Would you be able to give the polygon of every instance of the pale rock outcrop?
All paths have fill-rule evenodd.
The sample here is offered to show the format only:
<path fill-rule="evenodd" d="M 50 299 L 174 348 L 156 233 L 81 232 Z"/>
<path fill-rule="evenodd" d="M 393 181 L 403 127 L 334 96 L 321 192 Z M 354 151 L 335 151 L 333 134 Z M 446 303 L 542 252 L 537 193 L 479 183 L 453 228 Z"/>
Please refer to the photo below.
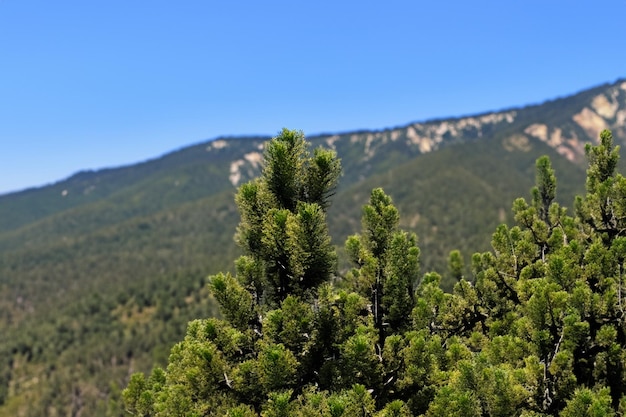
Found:
<path fill-rule="evenodd" d="M 553 147 L 556 148 L 562 144 L 564 140 L 562 134 L 562 129 L 561 129 L 557 127 L 557 128 L 554 129 L 550 135 L 550 140 L 549 138 L 548 144 Z"/>
<path fill-rule="evenodd" d="M 422 138 L 418 145 L 420 152 L 425 153 L 431 152 L 433 150 L 434 146 L 432 139 L 428 138 Z"/>
<path fill-rule="evenodd" d="M 413 126 L 409 126 L 406 133 L 409 144 L 417 145 L 420 152 L 423 153 L 431 152 L 433 149 L 433 140 L 426 136 L 420 136 L 417 131 Z"/>
<path fill-rule="evenodd" d="M 420 137 L 417 133 L 416 129 L 412 126 L 409 126 L 407 129 L 406 135 L 409 142 L 410 143 L 415 145 L 419 144 L 420 138 Z"/>
<path fill-rule="evenodd" d="M 573 162 L 577 159 L 576 156 L 575 152 L 570 148 L 566 146 L 562 145 L 561 145 L 557 147 L 556 146 L 556 151 L 567 159 Z"/>
<path fill-rule="evenodd" d="M 335 149 L 335 142 L 340 139 L 339 135 L 335 135 L 328 137 L 325 141 L 328 147 Z"/>
<path fill-rule="evenodd" d="M 535 123 L 528 126 L 524 131 L 528 135 L 538 138 L 544 142 L 548 142 L 548 125 Z"/>
<path fill-rule="evenodd" d="M 263 155 L 259 152 L 252 152 L 244 155 L 244 159 L 250 163 L 254 168 L 258 168 L 260 165 L 263 159 Z"/>
<path fill-rule="evenodd" d="M 600 116 L 588 107 L 586 107 L 580 112 L 573 116 L 573 120 L 582 128 L 589 137 L 595 140 L 598 140 L 600 132 L 604 129 L 608 128 L 606 121 Z"/>
<path fill-rule="evenodd" d="M 244 166 L 248 165 L 247 175 L 251 176 L 254 174 L 254 170 L 260 168 L 263 160 L 263 155 L 259 152 L 251 152 L 244 155 L 242 159 L 236 160 L 230 163 L 230 172 L 229 179 L 233 186 L 237 186 L 240 182 L 243 175 L 242 170 Z"/>
<path fill-rule="evenodd" d="M 228 143 L 227 141 L 223 140 L 216 140 L 212 142 L 213 146 L 213 148 L 217 149 L 221 149 L 227 147 Z"/>
<path fill-rule="evenodd" d="M 373 141 L 374 141 L 375 137 L 374 135 L 370 133 L 366 136 L 365 141 L 365 147 L 364 151 L 366 155 L 366 159 L 367 159 L 371 158 L 374 154 L 374 152 L 371 146 Z"/>
<path fill-rule="evenodd" d="M 233 186 L 237 186 L 241 178 L 241 176 L 240 167 L 245 164 L 245 160 L 238 160 L 231 162 L 229 179 Z"/>
<path fill-rule="evenodd" d="M 616 99 L 615 95 L 612 96 L 610 101 L 605 94 L 601 94 L 593 98 L 591 105 L 595 112 L 599 115 L 606 119 L 612 119 L 615 115 L 619 107 L 619 104 Z"/>

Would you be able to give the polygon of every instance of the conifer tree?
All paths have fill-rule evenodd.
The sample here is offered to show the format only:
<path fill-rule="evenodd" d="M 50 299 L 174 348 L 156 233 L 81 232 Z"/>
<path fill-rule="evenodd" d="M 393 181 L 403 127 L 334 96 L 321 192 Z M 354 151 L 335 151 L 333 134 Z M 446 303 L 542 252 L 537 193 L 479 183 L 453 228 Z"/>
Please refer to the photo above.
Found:
<path fill-rule="evenodd" d="M 265 415 L 288 415 L 290 397 L 301 391 L 301 386 L 314 378 L 323 361 L 318 355 L 325 353 L 312 305 L 319 287 L 333 276 L 336 268 L 336 255 L 328 234 L 325 215 L 340 174 L 340 163 L 334 152 L 317 148 L 311 156 L 302 132 L 284 130 L 266 145 L 262 177 L 240 186 L 235 199 L 242 218 L 235 237 L 245 254 L 236 261 L 237 276 L 220 273 L 210 278 L 210 288 L 219 305 L 224 320 L 213 319 L 197 320 L 189 324 L 185 339 L 172 349 L 166 371 L 155 370 L 154 376 L 147 379 L 140 374 L 134 375 L 124 394 L 129 411 L 136 415 L 244 415 L 261 412 Z"/>
<path fill-rule="evenodd" d="M 334 270 L 335 255 L 326 231 L 325 216 L 339 173 L 339 162 L 331 151 L 316 150 L 310 157 L 301 133 L 284 130 L 266 146 L 264 168 L 261 177 L 240 187 L 235 199 L 242 215 L 236 238 L 246 253 L 236 263 L 237 275 L 218 274 L 210 279 L 210 289 L 220 306 L 224 320 L 212 318 L 191 322 L 184 340 L 172 348 L 167 370 L 155 369 L 153 376 L 134 375 L 124 394 L 128 409 L 133 414 L 146 416 L 183 415 L 298 416 L 411 415 L 404 387 L 396 388 L 396 380 L 411 378 L 403 370 L 413 356 L 420 340 L 405 339 L 404 333 L 410 331 L 414 284 L 417 278 L 419 252 L 415 235 L 398 230 L 398 211 L 381 189 L 373 190 L 371 204 L 364 208 L 364 236 L 348 241 L 361 246 L 364 262 L 354 271 L 356 282 L 340 291 L 328 281 Z M 358 280 L 367 281 L 367 289 L 363 292 Z"/>
<path fill-rule="evenodd" d="M 326 231 L 325 212 L 339 173 L 339 162 L 331 151 L 316 151 L 311 157 L 300 132 L 284 131 L 266 147 L 266 162 L 261 178 L 241 186 L 236 197 L 242 218 L 236 237 L 246 254 L 237 261 L 237 275 L 219 274 L 211 278 L 210 288 L 221 307 L 223 320 L 212 318 L 190 322 L 185 339 L 172 349 L 167 370 L 155 369 L 150 377 L 134 374 L 124 395 L 130 413 L 145 416 L 322 416 L 326 417 L 381 416 L 612 416 L 626 413 L 626 327 L 624 316 L 624 271 L 626 259 L 626 179 L 616 172 L 618 152 L 608 131 L 602 132 L 599 146 L 587 146 L 589 161 L 586 195 L 577 198 L 574 217 L 556 202 L 556 176 L 547 156 L 536 160 L 536 182 L 528 201 L 520 197 L 513 204 L 515 225 L 500 225 L 492 236 L 492 251 L 474 254 L 468 277 L 459 251 L 451 251 L 448 271 L 457 282 L 451 294 L 441 290 L 441 275 L 430 271 L 417 280 L 419 252 L 416 236 L 399 229 L 399 213 L 382 189 L 373 189 L 369 203 L 363 208 L 362 233 L 348 238 L 345 249 L 354 266 L 338 289 L 331 282 L 335 257 Z"/>
<path fill-rule="evenodd" d="M 586 194 L 576 200 L 576 217 L 571 217 L 556 202 L 556 179 L 547 156 L 537 160 L 537 184 L 531 191 L 531 203 L 519 198 L 513 204 L 516 226 L 500 225 L 492 237 L 493 252 L 473 255 L 473 283 L 460 280 L 451 295 L 439 293 L 434 280 L 424 279 L 418 291 L 415 325 L 429 327 L 432 334 L 444 338 L 446 346 L 456 341 L 476 353 L 462 358 L 455 366 L 446 368 L 445 360 L 438 363 L 439 369 L 448 369 L 447 383 L 438 390 L 429 406 L 427 415 L 443 415 L 452 410 L 463 409 L 462 413 L 488 415 L 610 415 L 620 410 L 625 401 L 624 390 L 626 355 L 622 304 L 625 237 L 622 224 L 625 193 L 624 178 L 615 172 L 618 154 L 612 144 L 610 132 L 603 131 L 599 145 L 586 147 L 589 163 Z"/>
<path fill-rule="evenodd" d="M 303 133 L 284 129 L 280 134 L 266 145 L 264 170 L 261 177 L 240 187 L 235 199 L 241 215 L 241 221 L 237 230 L 236 240 L 246 253 L 237 263 L 237 272 L 243 283 L 253 294 L 255 303 L 276 306 L 290 294 L 304 296 L 333 275 L 336 262 L 336 255 L 326 228 L 325 211 L 334 192 L 340 173 L 340 164 L 334 152 L 319 148 L 310 156 Z"/>
<path fill-rule="evenodd" d="M 411 312 L 414 306 L 413 294 L 419 271 L 419 250 L 415 234 L 399 230 L 399 215 L 390 197 L 386 195 L 382 189 L 378 188 L 372 191 L 369 204 L 365 205 L 363 209 L 362 225 L 363 229 L 361 235 L 350 236 L 346 243 L 347 253 L 355 267 L 350 273 L 348 278 L 352 283 L 356 291 L 370 300 L 375 326 L 379 333 L 378 343 L 383 347 L 386 335 L 407 329 L 410 323 Z"/>

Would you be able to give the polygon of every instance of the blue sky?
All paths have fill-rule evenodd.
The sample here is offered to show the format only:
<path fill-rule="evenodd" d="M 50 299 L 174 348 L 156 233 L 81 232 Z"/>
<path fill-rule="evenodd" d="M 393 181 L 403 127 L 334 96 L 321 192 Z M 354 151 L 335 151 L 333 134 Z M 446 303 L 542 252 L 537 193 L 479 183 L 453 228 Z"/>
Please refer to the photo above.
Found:
<path fill-rule="evenodd" d="M 626 76 L 626 0 L 570 1 L 553 0 L 497 1 L 326 1 L 94 0 L 0 0 L 0 193 L 56 182 L 78 171 L 135 163 L 193 143 L 223 135 L 274 134 L 283 127 L 302 129 L 308 134 L 389 127 L 437 117 L 464 115 L 540 102 Z"/>

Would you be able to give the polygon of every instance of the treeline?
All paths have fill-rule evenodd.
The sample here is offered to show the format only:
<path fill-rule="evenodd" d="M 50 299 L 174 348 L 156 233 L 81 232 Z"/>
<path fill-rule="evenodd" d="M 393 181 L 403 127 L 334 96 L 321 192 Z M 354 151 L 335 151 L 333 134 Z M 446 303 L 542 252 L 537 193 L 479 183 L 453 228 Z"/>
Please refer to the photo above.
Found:
<path fill-rule="evenodd" d="M 347 239 L 345 250 L 354 266 L 343 280 L 332 271 L 336 256 L 327 231 L 325 214 L 337 180 L 339 162 L 334 152 L 319 150 L 310 155 L 302 133 L 285 130 L 267 146 L 262 177 L 240 187 L 236 199 L 242 219 L 236 237 L 245 254 L 236 261 L 236 275 L 219 274 L 210 278 L 209 289 L 220 305 L 222 319 L 200 319 L 189 323 L 185 338 L 171 349 L 167 369 L 156 367 L 149 376 L 137 372 L 123 393 L 126 411 L 139 416 L 500 416 L 621 416 L 626 410 L 624 296 L 624 264 L 626 257 L 626 179 L 616 172 L 618 154 L 609 131 L 602 131 L 599 146 L 587 146 L 588 165 L 585 195 L 577 198 L 574 213 L 570 214 L 556 202 L 556 178 L 548 157 L 536 160 L 536 183 L 529 200 L 517 199 L 514 203 L 515 226 L 499 225 L 492 237 L 492 251 L 472 255 L 469 275 L 458 250 L 450 253 L 447 275 L 456 281 L 452 293 L 441 290 L 442 275 L 434 272 L 419 273 L 419 248 L 416 235 L 401 230 L 398 211 L 382 189 L 373 189 L 369 203 L 363 209 L 362 232 Z"/>

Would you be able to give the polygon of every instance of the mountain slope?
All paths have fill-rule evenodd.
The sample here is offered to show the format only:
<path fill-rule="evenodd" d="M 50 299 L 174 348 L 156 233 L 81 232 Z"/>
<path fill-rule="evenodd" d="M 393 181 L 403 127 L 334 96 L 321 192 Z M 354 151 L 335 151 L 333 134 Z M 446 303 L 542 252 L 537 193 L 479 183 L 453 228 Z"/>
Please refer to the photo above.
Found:
<path fill-rule="evenodd" d="M 137 165 L 78 174 L 50 186 L 0 196 L 0 331 L 4 336 L 0 342 L 0 415 L 26 415 L 67 414 L 69 409 L 85 415 L 116 415 L 120 410 L 106 404 L 108 399 L 116 399 L 131 370 L 147 370 L 155 363 L 164 363 L 170 345 L 181 338 L 187 320 L 216 313 L 212 301 L 203 289 L 208 274 L 230 269 L 238 251 L 232 238 L 239 218 L 233 200 L 236 187 L 259 173 L 265 137 L 223 138 L 185 148 Z M 549 154 L 557 173 L 559 202 L 570 207 L 574 195 L 584 189 L 584 143 L 595 140 L 601 128 L 612 128 L 617 143 L 626 142 L 626 82 L 619 81 L 538 105 L 479 115 L 416 123 L 390 129 L 309 137 L 314 146 L 334 147 L 342 159 L 344 174 L 328 215 L 333 240 L 340 248 L 346 236 L 360 230 L 360 211 L 372 188 L 383 186 L 400 210 L 402 226 L 418 233 L 422 255 L 422 272 L 434 269 L 445 274 L 445 258 L 451 249 L 461 249 L 467 259 L 473 251 L 488 250 L 491 233 L 499 222 L 509 221 L 512 199 L 526 195 L 534 181 L 534 160 L 542 154 Z"/>
<path fill-rule="evenodd" d="M 572 161 L 582 162 L 584 154 L 584 143 L 595 140 L 603 128 L 610 128 L 618 141 L 626 138 L 626 81 L 619 80 L 614 83 L 600 86 L 566 97 L 527 107 L 480 115 L 410 124 L 406 126 L 378 131 L 351 132 L 340 134 L 319 135 L 308 139 L 314 144 L 335 148 L 344 160 L 344 182 L 350 183 L 419 154 L 428 153 L 449 145 L 496 136 L 511 136 L 513 140 L 523 141 L 533 137 L 542 140 Z M 258 172 L 259 158 L 262 152 L 262 144 L 268 137 L 220 138 L 213 141 L 188 147 L 140 164 L 114 169 L 82 172 L 53 185 L 0 196 L 0 231 L 12 230 L 47 216 L 75 207 L 106 199 L 123 189 L 131 191 L 150 178 L 159 178 L 162 189 L 147 190 L 145 194 L 158 193 L 164 190 L 172 195 L 168 203 L 191 198 L 194 190 L 202 190 L 202 196 L 225 190 L 229 183 L 237 185 Z M 178 192 L 172 192 L 172 188 L 183 186 Z"/>

